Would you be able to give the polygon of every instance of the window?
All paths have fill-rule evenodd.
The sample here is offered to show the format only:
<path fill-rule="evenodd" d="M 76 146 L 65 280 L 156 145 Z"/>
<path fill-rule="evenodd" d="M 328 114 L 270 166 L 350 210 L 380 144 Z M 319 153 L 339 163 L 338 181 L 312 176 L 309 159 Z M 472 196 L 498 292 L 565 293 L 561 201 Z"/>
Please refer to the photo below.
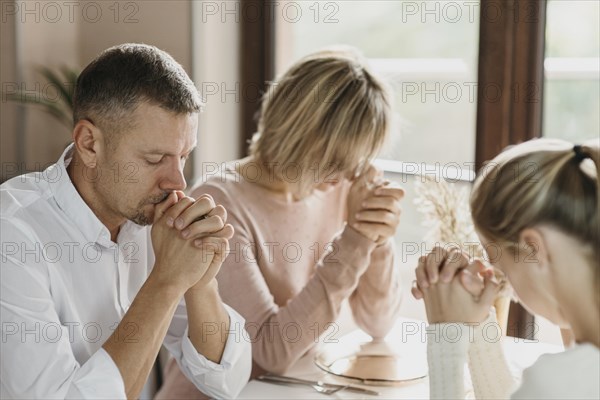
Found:
<path fill-rule="evenodd" d="M 547 8 L 546 47 L 544 67 L 545 71 L 543 122 L 543 136 L 561 138 L 574 142 L 582 142 L 583 140 L 599 136 L 600 132 L 599 112 L 600 108 L 600 30 L 599 25 L 600 3 L 596 1 L 579 1 L 549 0 Z"/>
<path fill-rule="evenodd" d="M 276 74 L 280 73 L 301 56 L 329 45 L 348 44 L 358 47 L 369 60 L 372 69 L 391 83 L 395 93 L 396 109 L 399 121 L 392 135 L 391 144 L 380 156 L 385 159 L 414 163 L 457 166 L 472 170 L 475 148 L 476 94 L 479 21 L 479 1 L 453 2 L 379 1 L 337 1 L 333 2 L 294 2 L 280 7 L 275 13 L 277 17 L 275 38 Z M 394 163 L 386 162 L 386 169 L 394 169 Z"/>

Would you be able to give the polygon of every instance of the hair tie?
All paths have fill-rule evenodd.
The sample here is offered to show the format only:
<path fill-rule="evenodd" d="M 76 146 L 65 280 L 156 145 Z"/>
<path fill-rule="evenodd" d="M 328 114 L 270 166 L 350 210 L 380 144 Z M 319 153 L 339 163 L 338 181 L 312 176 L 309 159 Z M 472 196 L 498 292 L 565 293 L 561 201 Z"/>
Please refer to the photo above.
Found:
<path fill-rule="evenodd" d="M 577 163 L 579 163 L 585 159 L 589 157 L 589 155 L 583 152 L 582 146 L 580 145 L 575 145 L 573 148 L 573 150 L 575 154 L 575 158 L 574 158 Z"/>

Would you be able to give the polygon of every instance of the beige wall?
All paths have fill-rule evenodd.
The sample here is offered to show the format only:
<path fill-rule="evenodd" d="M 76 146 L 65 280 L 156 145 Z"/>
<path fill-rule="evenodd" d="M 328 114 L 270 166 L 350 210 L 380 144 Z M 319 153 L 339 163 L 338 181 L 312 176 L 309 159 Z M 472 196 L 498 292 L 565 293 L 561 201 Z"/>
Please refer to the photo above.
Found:
<path fill-rule="evenodd" d="M 136 42 L 154 45 L 168 52 L 191 74 L 191 5 L 189 1 L 173 0 L 153 0 L 149 1 L 124 2 L 118 13 L 108 8 L 112 1 L 102 8 L 106 15 L 95 23 L 93 18 L 82 18 L 79 27 L 79 38 L 78 47 L 80 64 L 85 65 L 90 61 L 101 51 L 109 47 L 126 42 Z M 102 3 L 97 1 L 83 0 L 82 3 Z"/>
<path fill-rule="evenodd" d="M 238 78 L 237 23 L 232 25 L 192 23 L 194 4 L 186 0 L 121 1 L 115 9 L 115 2 L 82 0 L 69 7 L 63 2 L 27 2 L 25 11 L 22 0 L 14 2 L 3 0 L 1 2 L 17 4 L 17 13 L 2 13 L 2 82 L 15 82 L 18 78 L 15 68 L 15 54 L 21 52 L 20 69 L 27 89 L 34 89 L 36 84 L 43 85 L 44 81 L 34 73 L 35 65 L 55 66 L 66 65 L 82 68 L 101 51 L 111 46 L 126 42 L 140 42 L 154 45 L 168 52 L 179 61 L 201 90 L 203 86 L 199 79 L 209 79 L 216 82 L 228 81 L 233 86 Z M 208 105 L 201 118 L 199 149 L 194 156 L 196 165 L 204 159 L 223 161 L 237 157 L 238 141 L 238 104 L 232 103 L 226 105 L 216 102 Z M 24 118 L 25 166 L 30 170 L 45 166 L 55 161 L 70 138 L 70 131 L 41 110 L 26 106 Z M 16 161 L 16 139 L 18 135 L 17 106 L 3 101 L 1 105 L 2 163 Z M 192 163 L 188 163 L 186 174 L 190 180 L 194 169 Z M 60 6 L 60 16 L 55 9 L 43 4 L 54 3 Z M 15 37 L 15 27 L 19 34 Z"/>
<path fill-rule="evenodd" d="M 233 93 L 239 80 L 239 57 L 240 51 L 239 28 L 239 19 L 225 13 L 224 9 L 213 10 L 209 16 L 201 2 L 194 2 L 192 8 L 193 20 L 198 22 L 193 25 L 192 30 L 193 46 L 196 50 L 193 61 L 194 67 L 193 75 L 203 91 L 206 102 L 204 111 L 201 116 L 199 125 L 200 135 L 198 148 L 195 153 L 194 174 L 198 179 L 205 173 L 212 171 L 212 167 L 239 157 L 240 124 L 239 111 L 240 102 L 239 93 Z M 239 9 L 239 1 L 228 1 L 227 10 Z"/>
<path fill-rule="evenodd" d="M 23 73 L 23 77 L 28 89 L 35 89 L 36 85 L 43 89 L 47 83 L 35 70 L 36 66 L 42 65 L 47 66 L 77 66 L 77 39 L 78 33 L 76 20 L 70 21 L 67 14 L 61 10 L 62 17 L 54 23 L 54 14 L 49 14 L 54 10 L 40 6 L 35 14 L 24 14 L 23 2 L 16 2 L 21 8 L 18 21 L 20 37 L 21 66 Z M 68 129 L 40 109 L 28 106 L 25 110 L 24 136 L 26 168 L 30 170 L 37 170 L 41 165 L 42 169 L 55 161 L 70 140 L 70 133 Z M 47 100 L 53 99 L 53 92 L 47 91 Z M 33 6 L 29 10 L 36 10 Z"/>
<path fill-rule="evenodd" d="M 8 103 L 3 96 L 0 105 L 0 156 L 1 160 L 0 181 L 4 181 L 12 169 L 16 168 L 16 164 L 18 160 L 18 154 L 17 137 L 15 133 L 18 129 L 18 106 L 12 103 Z M 1 48 L 0 67 L 0 80 L 2 83 L 2 91 L 8 90 L 12 90 L 17 83 L 18 77 L 16 66 L 17 49 L 15 32 L 16 26 L 15 22 L 13 18 L 3 18 L 0 29 L 0 44 Z"/>

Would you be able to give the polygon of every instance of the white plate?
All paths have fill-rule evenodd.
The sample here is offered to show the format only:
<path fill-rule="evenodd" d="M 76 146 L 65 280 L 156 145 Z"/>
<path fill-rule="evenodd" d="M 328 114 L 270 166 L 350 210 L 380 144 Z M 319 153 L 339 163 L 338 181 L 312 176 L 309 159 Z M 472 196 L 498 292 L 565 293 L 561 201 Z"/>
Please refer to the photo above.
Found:
<path fill-rule="evenodd" d="M 315 356 L 315 364 L 321 369 L 331 374 L 365 384 L 381 386 L 398 384 L 424 378 L 427 374 L 426 348 L 417 344 L 405 343 L 392 343 L 384 341 L 376 341 L 357 343 L 345 337 L 337 343 L 326 344 Z"/>

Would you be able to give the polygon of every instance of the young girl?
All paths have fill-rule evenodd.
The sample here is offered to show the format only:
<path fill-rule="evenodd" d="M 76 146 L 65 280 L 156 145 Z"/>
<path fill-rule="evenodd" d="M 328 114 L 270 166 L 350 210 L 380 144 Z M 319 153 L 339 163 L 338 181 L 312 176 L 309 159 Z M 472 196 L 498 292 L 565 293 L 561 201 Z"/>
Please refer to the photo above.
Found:
<path fill-rule="evenodd" d="M 485 167 L 475 183 L 470 202 L 475 227 L 493 265 L 504 272 L 524 306 L 560 326 L 573 329 L 577 345 L 562 353 L 541 356 L 533 366 L 525 370 L 520 384 L 510 375 L 500 342 L 487 340 L 483 327 L 495 317 L 489 310 L 498 287 L 489 271 L 480 272 L 481 264 L 470 261 L 458 252 L 446 252 L 438 249 L 420 260 L 417 270 L 417 287 L 412 291 L 417 297 L 424 297 L 429 324 L 428 353 L 431 398 L 464 398 L 463 365 L 468 358 L 476 398 L 593 398 L 600 399 L 600 235 L 599 231 L 600 199 L 598 180 L 600 164 L 598 143 L 576 147 L 562 140 L 538 139 L 515 146 L 502 153 Z M 442 337 L 448 323 L 461 329 L 453 338 Z"/>
<path fill-rule="evenodd" d="M 400 301 L 398 272 L 394 266 L 392 239 L 399 221 L 402 190 L 387 185 L 368 161 L 375 156 L 385 139 L 390 127 L 391 101 L 387 88 L 369 71 L 360 55 L 350 47 L 322 51 L 306 56 L 294 65 L 271 86 L 263 101 L 259 122 L 259 131 L 252 140 L 249 157 L 229 164 L 218 176 L 213 176 L 192 191 L 194 197 L 208 194 L 225 207 L 236 232 L 230 242 L 231 252 L 217 275 L 221 297 L 245 318 L 249 339 L 253 346 L 254 376 L 265 371 L 281 374 L 313 347 L 325 332 L 334 332 L 342 301 L 348 300 L 356 323 L 374 338 L 384 337 L 397 319 Z M 161 398 L 183 398 L 199 396 L 197 390 L 170 364 Z"/>

